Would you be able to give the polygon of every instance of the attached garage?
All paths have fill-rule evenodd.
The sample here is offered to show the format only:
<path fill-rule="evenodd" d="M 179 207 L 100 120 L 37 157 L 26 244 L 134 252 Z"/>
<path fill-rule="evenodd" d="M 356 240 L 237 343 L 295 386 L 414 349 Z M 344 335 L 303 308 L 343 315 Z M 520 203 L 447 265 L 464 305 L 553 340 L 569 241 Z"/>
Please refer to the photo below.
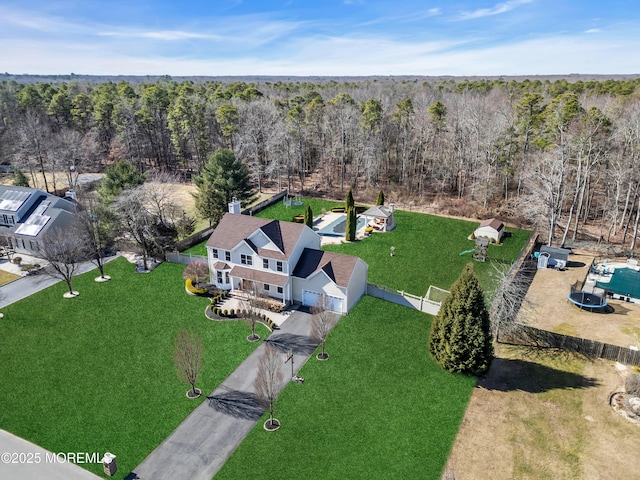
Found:
<path fill-rule="evenodd" d="M 302 305 L 312 307 L 316 305 L 321 294 L 320 292 L 315 292 L 307 290 L 303 290 L 302 297 Z M 328 305 L 329 310 L 338 313 L 343 313 L 343 298 L 335 297 L 336 296 L 325 295 Z"/>

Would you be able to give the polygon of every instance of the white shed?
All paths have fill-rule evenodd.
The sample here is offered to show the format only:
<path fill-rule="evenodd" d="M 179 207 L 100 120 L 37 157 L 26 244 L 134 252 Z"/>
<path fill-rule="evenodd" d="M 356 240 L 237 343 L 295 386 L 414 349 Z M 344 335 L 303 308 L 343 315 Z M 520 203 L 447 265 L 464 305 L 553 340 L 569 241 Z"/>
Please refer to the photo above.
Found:
<path fill-rule="evenodd" d="M 482 221 L 479 227 L 475 230 L 474 234 L 476 238 L 481 237 L 486 237 L 493 240 L 498 243 L 499 243 L 504 234 L 504 223 L 494 218 Z"/>

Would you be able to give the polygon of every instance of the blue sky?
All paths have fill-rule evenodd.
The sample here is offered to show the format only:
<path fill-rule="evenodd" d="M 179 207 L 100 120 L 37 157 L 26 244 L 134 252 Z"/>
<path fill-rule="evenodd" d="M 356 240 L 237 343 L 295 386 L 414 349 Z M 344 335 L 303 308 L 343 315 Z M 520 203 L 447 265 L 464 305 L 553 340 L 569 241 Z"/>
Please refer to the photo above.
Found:
<path fill-rule="evenodd" d="M 184 0 L 125 0 L 0 0 L 0 72 L 35 74 L 192 75 L 514 75 L 587 73 L 596 74 L 640 74 L 640 1 L 636 0 L 515 0 L 496 1 L 342 0 L 258 0 Z"/>

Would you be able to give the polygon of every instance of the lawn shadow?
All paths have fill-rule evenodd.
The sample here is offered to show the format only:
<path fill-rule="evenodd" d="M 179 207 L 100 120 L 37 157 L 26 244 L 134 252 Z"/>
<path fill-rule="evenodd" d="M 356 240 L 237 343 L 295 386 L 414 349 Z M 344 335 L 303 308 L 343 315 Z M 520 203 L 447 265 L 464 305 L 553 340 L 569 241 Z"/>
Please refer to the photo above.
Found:
<path fill-rule="evenodd" d="M 504 392 L 515 391 L 521 391 L 529 393 L 540 393 L 558 389 L 581 389 L 594 387 L 599 385 L 598 379 L 552 368 L 538 363 L 517 359 L 495 358 L 492 362 L 489 372 L 477 381 L 477 388 Z"/>
<path fill-rule="evenodd" d="M 264 406 L 260 398 L 255 393 L 232 390 L 230 391 L 212 395 L 207 397 L 208 402 L 210 407 L 220 412 L 237 418 L 256 421 L 260 419 L 265 410 Z"/>
<path fill-rule="evenodd" d="M 269 343 L 275 347 L 279 352 L 286 353 L 290 350 L 292 350 L 294 354 L 303 355 L 309 355 L 313 353 L 318 345 L 318 341 L 308 336 L 283 333 L 283 334 L 272 335 L 263 342 Z"/>

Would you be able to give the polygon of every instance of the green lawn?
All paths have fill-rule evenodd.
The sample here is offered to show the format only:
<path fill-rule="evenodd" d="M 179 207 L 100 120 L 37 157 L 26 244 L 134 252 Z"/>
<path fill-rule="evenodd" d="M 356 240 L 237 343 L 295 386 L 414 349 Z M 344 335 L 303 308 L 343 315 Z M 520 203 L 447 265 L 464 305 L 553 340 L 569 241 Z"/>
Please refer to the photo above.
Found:
<path fill-rule="evenodd" d="M 326 250 L 360 256 L 369 266 L 368 281 L 423 296 L 431 284 L 447 290 L 455 280 L 466 263 L 473 262 L 474 268 L 484 288 L 490 291 L 495 279 L 495 266 L 508 267 L 516 258 L 530 235 L 530 231 L 506 228 L 513 235 L 505 239 L 502 246 L 490 245 L 488 250 L 489 262 L 474 262 L 471 254 L 460 256 L 461 252 L 474 248 L 475 242 L 467 238 L 480 223 L 412 212 L 397 210 L 395 216 L 397 227 L 391 232 L 375 233 L 361 241 L 322 247 Z M 290 221 L 292 216 L 304 213 L 305 206 L 286 207 L 280 202 L 260 212 L 257 216 Z M 331 207 L 344 203 L 310 198 L 303 198 L 305 204 L 310 204 L 315 217 L 325 208 L 328 212 Z M 395 257 L 390 256 L 390 246 L 395 246 Z"/>
<path fill-rule="evenodd" d="M 206 355 L 201 379 L 197 384 L 208 394 L 244 360 L 257 345 L 246 342 L 247 328 L 242 322 L 212 322 L 203 315 L 208 300 L 186 295 L 181 274 L 184 266 L 164 263 L 148 275 L 135 274 L 133 266 L 122 258 L 108 264 L 105 271 L 114 278 L 108 283 L 95 283 L 96 270 L 74 280 L 74 287 L 81 295 L 73 299 L 63 299 L 65 285 L 59 284 L 3 309 L 4 319 L 0 320 L 0 427 L 55 452 L 111 452 L 117 455 L 119 469 L 116 478 L 123 478 L 155 448 L 202 400 L 188 400 L 185 396 L 188 387 L 178 380 L 172 359 L 173 341 L 180 325 L 196 331 L 202 336 Z M 102 465 L 92 465 L 87 469 L 101 474 Z"/>
<path fill-rule="evenodd" d="M 385 233 L 374 233 L 369 237 L 357 242 L 322 247 L 326 250 L 360 256 L 369 266 L 368 277 L 369 282 L 384 285 L 418 295 L 424 295 L 431 284 L 447 290 L 458 276 L 465 264 L 472 262 L 483 287 L 487 290 L 491 289 L 495 279 L 495 266 L 503 268 L 509 266 L 516 258 L 530 235 L 530 231 L 507 228 L 513 235 L 505 239 L 502 246 L 490 245 L 488 252 L 489 261 L 483 263 L 474 261 L 471 254 L 460 256 L 461 252 L 474 248 L 475 242 L 467 238 L 477 227 L 479 222 L 474 222 L 405 211 L 396 211 L 395 215 L 397 227 L 393 230 Z M 390 257 L 390 246 L 395 246 L 395 255 Z"/>
<path fill-rule="evenodd" d="M 350 314 L 342 319 L 327 341 L 327 350 L 331 356 L 327 362 L 321 362 L 312 357 L 302 369 L 303 385 L 290 383 L 277 401 L 276 416 L 282 424 L 280 431 L 268 433 L 261 427 L 266 417 L 260 421 L 216 476 L 216 480 L 246 478 L 285 479 L 315 478 L 384 479 L 436 479 L 440 477 L 475 383 L 474 378 L 446 373 L 429 358 L 427 341 L 431 317 L 414 310 L 366 296 Z"/>

